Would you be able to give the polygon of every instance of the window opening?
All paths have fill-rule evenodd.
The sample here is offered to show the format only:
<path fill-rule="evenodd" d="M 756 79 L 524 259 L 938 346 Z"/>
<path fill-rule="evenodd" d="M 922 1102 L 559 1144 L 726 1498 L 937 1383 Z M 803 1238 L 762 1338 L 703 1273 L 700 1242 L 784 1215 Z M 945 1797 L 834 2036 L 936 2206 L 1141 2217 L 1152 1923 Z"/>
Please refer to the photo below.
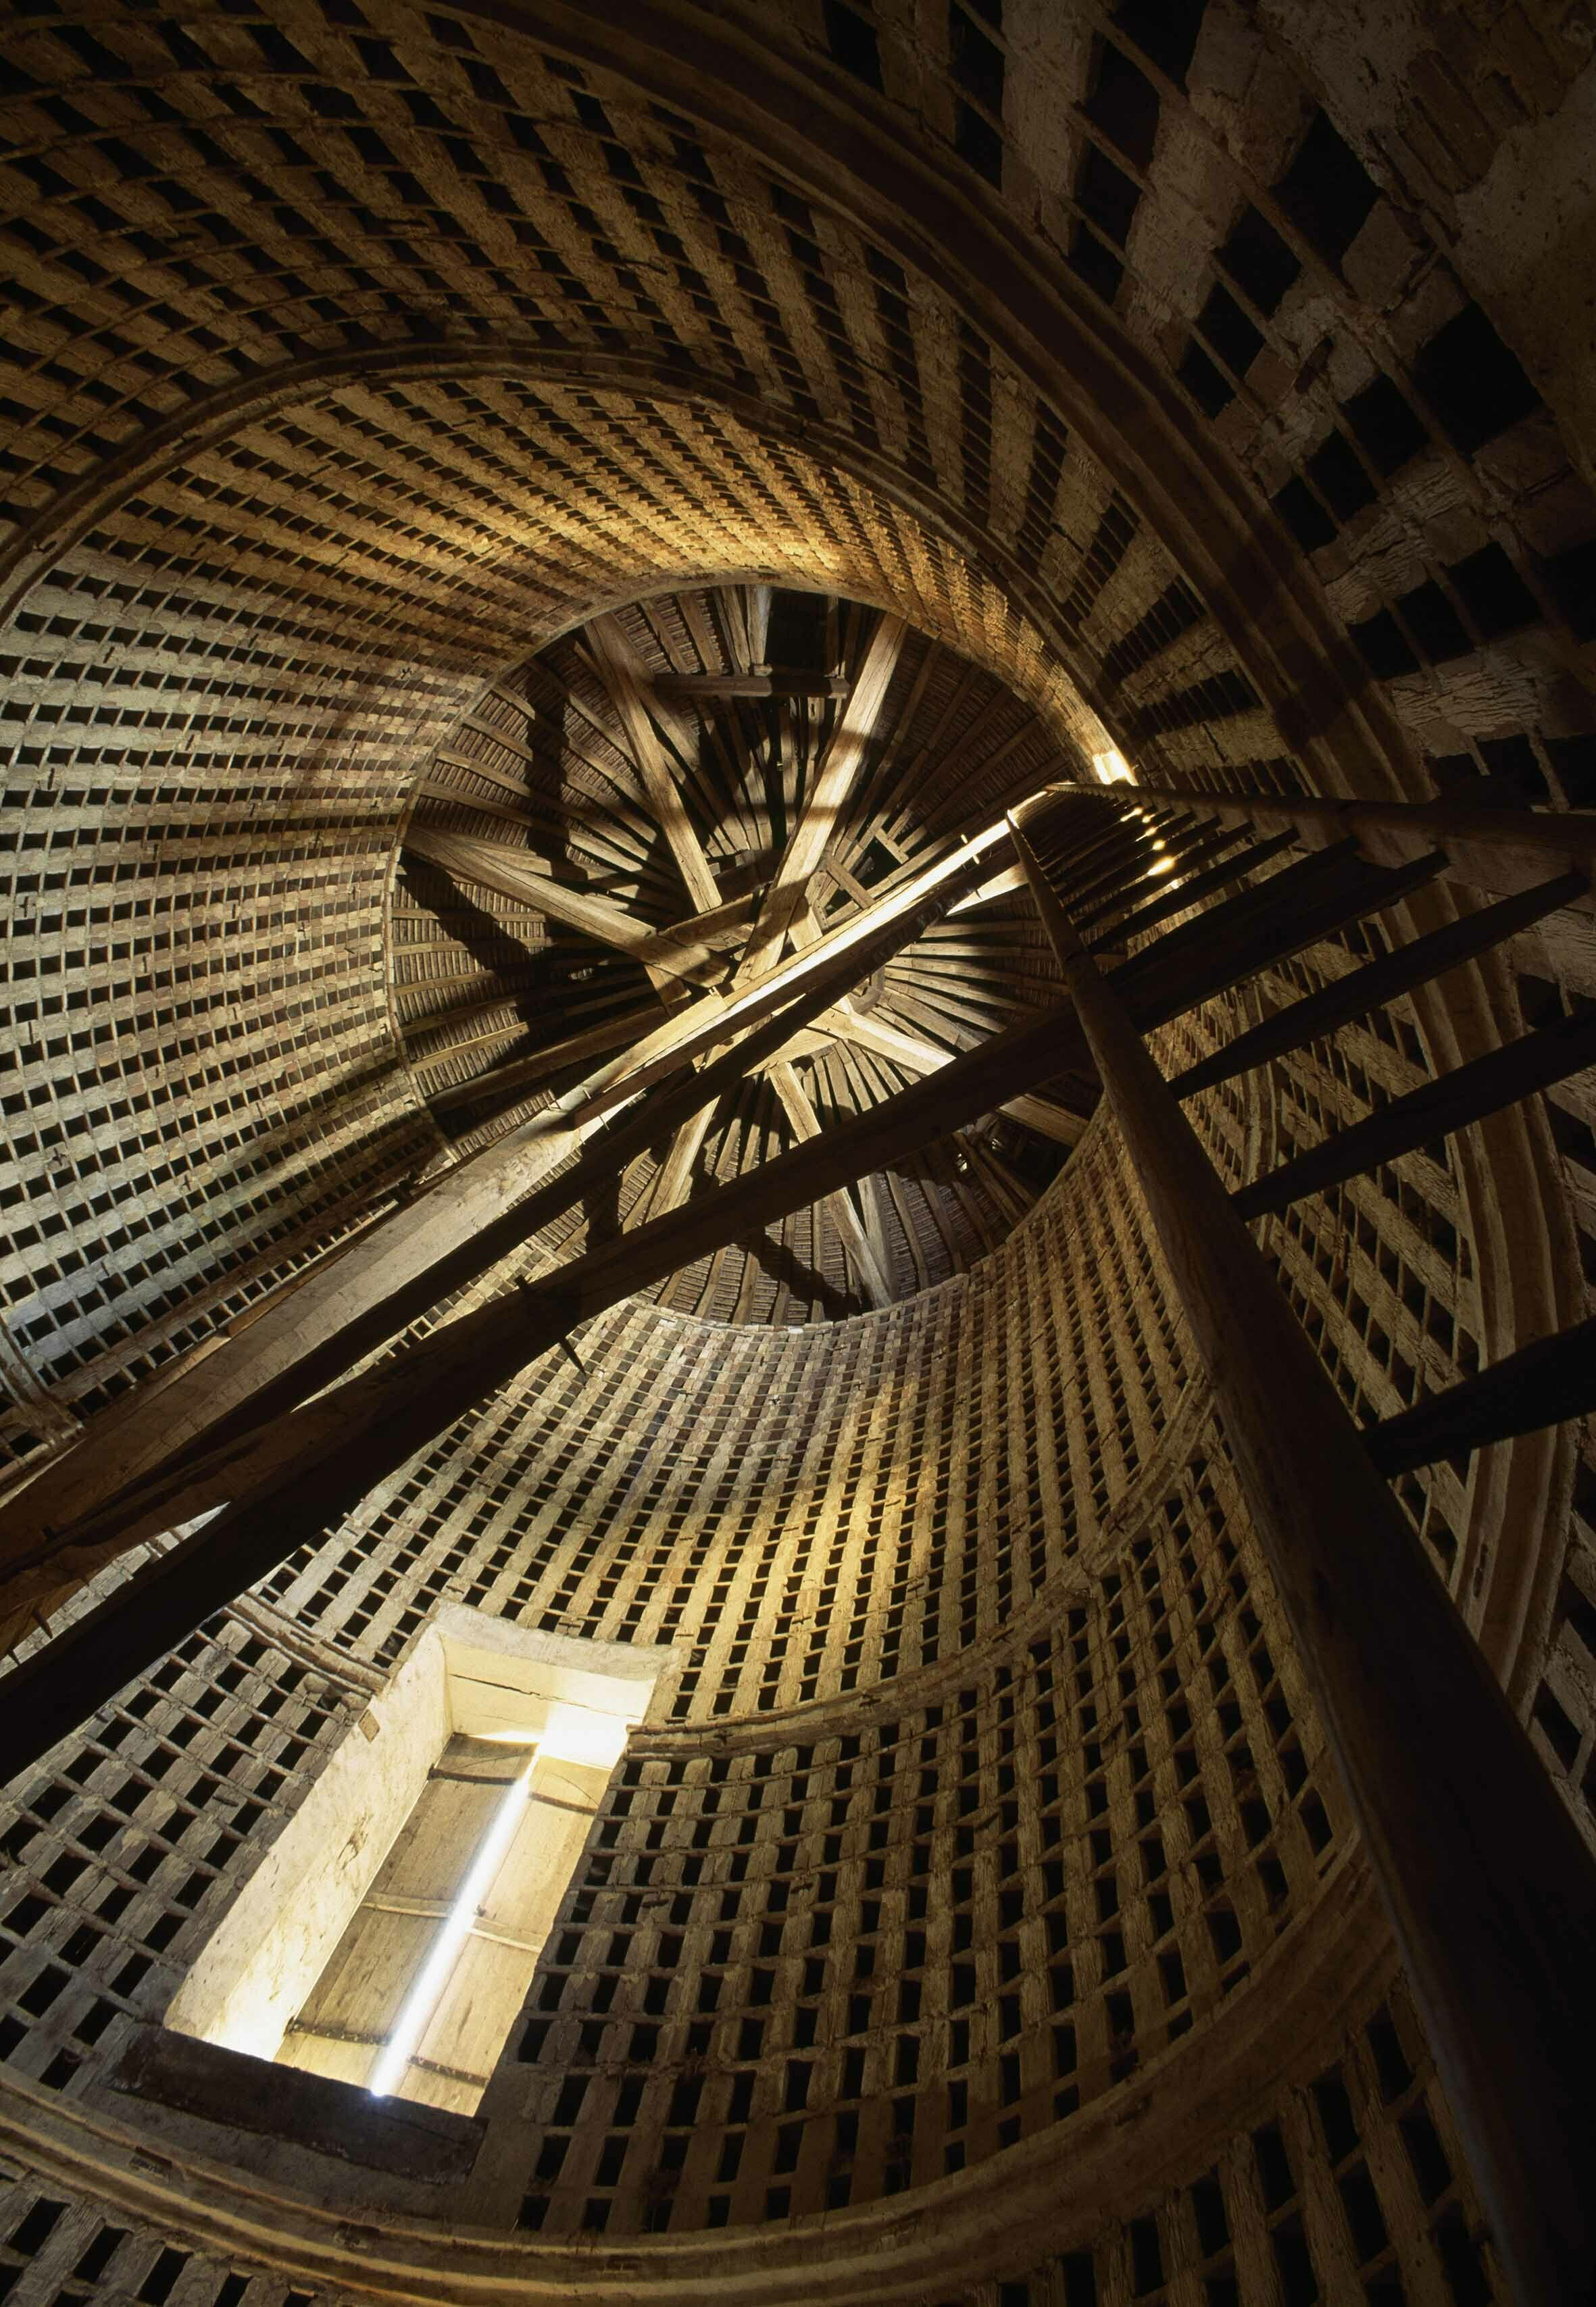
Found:
<path fill-rule="evenodd" d="M 167 2027 L 221 2046 L 390 2097 L 473 2114 L 517 2016 L 631 1728 L 644 1717 L 665 1651 L 539 1633 L 452 1605 L 441 1610 L 346 1737 L 205 1948 L 167 2014 Z"/>

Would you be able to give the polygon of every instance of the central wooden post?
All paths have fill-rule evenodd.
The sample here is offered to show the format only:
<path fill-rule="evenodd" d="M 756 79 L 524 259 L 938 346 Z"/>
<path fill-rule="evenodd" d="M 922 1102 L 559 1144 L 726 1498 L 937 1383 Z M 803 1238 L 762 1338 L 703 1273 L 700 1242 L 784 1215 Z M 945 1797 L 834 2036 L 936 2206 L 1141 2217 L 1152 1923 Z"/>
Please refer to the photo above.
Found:
<path fill-rule="evenodd" d="M 1092 961 L 1019 828 L 1016 843 L 1131 1159 L 1214 1393 L 1240 1483 L 1346 1787 L 1520 2307 L 1587 2307 L 1596 2283 L 1596 2180 L 1590 2147 L 1590 2097 L 1596 2070 L 1596 1868 L 1517 1720 L 1420 1544 L 1120 999 Z"/>

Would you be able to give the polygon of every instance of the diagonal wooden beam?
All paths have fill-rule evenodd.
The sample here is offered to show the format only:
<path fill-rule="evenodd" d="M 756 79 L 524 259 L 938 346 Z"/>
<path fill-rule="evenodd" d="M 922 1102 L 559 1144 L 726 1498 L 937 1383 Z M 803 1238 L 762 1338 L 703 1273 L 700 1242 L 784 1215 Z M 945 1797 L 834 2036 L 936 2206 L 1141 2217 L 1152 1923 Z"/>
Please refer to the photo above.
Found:
<path fill-rule="evenodd" d="M 1341 1398 L 1122 1003 L 1085 949 L 1068 912 L 1022 843 L 1036 896 L 1147 1205 L 1153 1233 L 1214 1391 L 1228 1452 L 1394 1933 L 1515 2298 L 1542 2307 L 1591 2299 L 1596 2273 L 1596 2205 L 1585 2140 L 1596 2025 L 1589 1968 L 1596 1932 L 1596 1872 L 1572 1814 L 1454 1602 L 1361 1439 Z"/>
<path fill-rule="evenodd" d="M 963 1125 L 1026 1084 L 1085 1061 L 1085 1042 L 1067 1005 L 969 1053 L 932 1081 L 916 1084 L 896 1097 L 521 1288 L 511 1290 L 269 1426 L 245 1431 L 169 1494 L 192 1519 L 194 1497 L 232 1501 L 200 1531 L 162 1555 L 0 1680 L 0 1745 L 13 1771 L 23 1769 L 132 1677 L 303 1545 L 324 1538 L 375 1487 L 580 1323 L 729 1241 L 743 1238 Z M 117 1510 L 59 1534 L 66 1548 L 102 1555 L 127 1532 L 126 1514 Z"/>
<path fill-rule="evenodd" d="M 949 911 L 954 914 L 962 914 L 977 909 L 1002 896 L 1017 893 L 1025 887 L 1023 868 L 1016 862 L 1001 867 Z"/>
<path fill-rule="evenodd" d="M 1124 783 L 1112 788 L 1070 788 L 1110 806 L 1122 807 L 1127 799 L 1213 813 L 1225 821 L 1266 829 L 1285 829 L 1316 844 L 1352 838 L 1377 862 L 1400 863 L 1440 846 L 1456 877 L 1489 894 L 1511 894 L 1570 870 L 1583 877 L 1583 893 L 1570 902 L 1588 910 L 1596 905 L 1596 810 L 1536 810 L 1497 808 L 1449 801 L 1412 803 L 1275 796 L 1241 797 L 1210 788 L 1175 789 Z"/>
<path fill-rule="evenodd" d="M 413 822 L 404 836 L 405 849 L 451 875 L 531 905 L 596 941 L 636 958 L 656 981 L 713 982 L 725 973 L 713 943 L 695 931 L 691 922 L 664 930 L 648 923 L 609 897 L 561 882 L 543 868 L 543 862 L 512 845 L 451 832 Z M 750 902 L 735 900 L 745 918 Z M 716 915 L 725 913 L 717 898 Z"/>
<path fill-rule="evenodd" d="M 1535 1341 L 1454 1385 L 1421 1398 L 1413 1407 L 1364 1428 L 1364 1445 L 1377 1468 L 1389 1479 L 1412 1469 L 1596 1412 L 1596 1316 L 1566 1330 Z"/>
<path fill-rule="evenodd" d="M 648 1007 L 627 1010 L 577 1033 L 565 1036 L 522 1058 L 513 1058 L 489 1068 L 469 1080 L 427 1092 L 427 1102 L 433 1111 L 447 1111 L 493 1097 L 508 1097 L 516 1091 L 528 1092 L 587 1059 L 614 1050 L 635 1046 L 658 1022 L 658 1007 L 650 1001 Z"/>
<path fill-rule="evenodd" d="M 924 1077 L 953 1063 L 955 1055 L 930 1041 L 878 1017 L 873 1012 L 860 1016 L 845 1002 L 825 1012 L 819 1022 L 838 1040 L 888 1059 L 911 1074 Z M 1000 1111 L 1043 1136 L 1070 1147 L 1077 1144 L 1086 1126 L 1086 1117 L 1077 1115 L 1047 1098 L 1027 1094 L 1005 1100 Z"/>
<path fill-rule="evenodd" d="M 656 695 L 672 702 L 692 703 L 704 699 L 837 699 L 846 695 L 850 687 L 845 676 L 774 668 L 772 672 L 656 675 L 653 685 Z"/>
<path fill-rule="evenodd" d="M 870 915 L 855 917 L 735 997 L 708 991 L 588 1074 L 551 1107 L 471 1156 L 293 1280 L 238 1323 L 95 1416 L 75 1445 L 29 1475 L 0 1510 L 0 1565 L 52 1559 L 55 1534 L 95 1511 L 116 1488 L 198 1448 L 220 1421 L 237 1416 L 266 1388 L 294 1376 L 390 1298 L 466 1245 L 485 1239 L 493 1222 L 577 1153 L 585 1135 L 644 1089 L 779 1008 L 819 973 L 839 972 L 823 1006 L 871 973 L 876 938 L 887 930 L 893 944 L 917 935 L 922 901 L 956 902 L 1007 831 L 1000 820 L 959 855 L 904 883 Z M 524 1086 L 576 1052 L 561 1044 L 477 1077 L 468 1094 L 487 1095 L 498 1077 L 508 1090 Z M 26 1600 L 51 1607 L 64 1580 L 42 1565 Z M 67 1588 L 99 1565 L 92 1561 L 65 1567 Z"/>
<path fill-rule="evenodd" d="M 1233 1206 L 1246 1219 L 1284 1210 L 1293 1201 L 1323 1190 L 1442 1139 L 1506 1106 L 1596 1064 L 1596 1015 L 1595 1011 L 1563 1017 L 1450 1070 L 1379 1106 L 1364 1119 L 1337 1131 L 1233 1193 Z"/>
<path fill-rule="evenodd" d="M 1327 1033 L 1519 933 L 1580 896 L 1584 885 L 1579 876 L 1568 873 L 1468 913 L 1434 931 L 1399 945 L 1278 1011 L 1262 1024 L 1238 1035 L 1171 1081 L 1171 1090 L 1182 1100 Z"/>
<path fill-rule="evenodd" d="M 648 1208 L 650 1220 L 680 1206 L 691 1191 L 693 1171 L 713 1118 L 713 1102 L 707 1100 L 699 1110 L 678 1126 L 665 1163 L 656 1176 Z"/>
<path fill-rule="evenodd" d="M 794 914 L 835 830 L 880 718 L 908 631 L 900 619 L 884 613 L 877 623 L 858 676 L 819 764 L 798 821 L 780 860 L 735 982 L 743 982 L 774 960 Z"/>
<path fill-rule="evenodd" d="M 603 614 L 591 620 L 585 630 L 596 664 L 620 718 L 629 753 L 697 912 L 710 912 L 720 904 L 720 894 L 710 865 L 691 819 L 666 748 L 649 713 L 647 678 L 622 627 L 613 615 Z"/>
<path fill-rule="evenodd" d="M 330 1381 L 497 1262 L 642 1145 L 690 1115 L 752 1064 L 775 1052 L 960 893 L 959 879 L 949 877 L 922 890 L 915 907 L 890 909 L 867 939 L 850 931 L 785 967 L 735 1003 L 711 994 L 505 1141 L 446 1176 L 414 1207 L 373 1228 L 339 1259 L 314 1268 L 262 1314 L 163 1387 L 142 1389 L 98 1419 L 73 1450 L 46 1467 L 0 1513 L 0 1582 L 13 1616 L 78 1582 L 104 1559 L 63 1534 L 103 1520 L 111 1496 L 172 1497 L 168 1520 L 155 1513 L 156 1531 L 204 1509 L 167 1479 L 225 1431 L 252 1424 Z M 560 1177 L 553 1177 L 607 1115 L 752 1026 L 749 1039 L 682 1085 L 681 1110 L 650 1104 Z M 135 1542 L 116 1521 L 95 1545 Z"/>
<path fill-rule="evenodd" d="M 846 1188 L 825 1196 L 822 1205 L 836 1225 L 867 1298 L 878 1309 L 892 1302 L 893 1293 Z M 820 1121 L 790 1059 L 773 1060 L 766 1072 L 790 1125 L 800 1140 L 814 1140 L 822 1133 Z"/>

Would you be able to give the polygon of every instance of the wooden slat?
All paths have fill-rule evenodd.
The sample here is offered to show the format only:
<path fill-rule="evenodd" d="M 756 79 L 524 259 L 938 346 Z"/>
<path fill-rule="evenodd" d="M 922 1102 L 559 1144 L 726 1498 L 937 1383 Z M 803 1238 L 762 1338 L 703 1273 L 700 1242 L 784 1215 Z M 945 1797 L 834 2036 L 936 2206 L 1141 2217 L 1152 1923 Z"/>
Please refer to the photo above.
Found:
<path fill-rule="evenodd" d="M 511 845 L 446 832 L 414 821 L 405 835 L 405 848 L 450 874 L 531 905 L 596 941 L 639 960 L 653 977 L 714 982 L 725 973 L 715 948 L 689 924 L 661 930 L 605 896 L 564 884 L 539 869 L 536 861 Z M 716 917 L 724 913 L 716 897 Z"/>
<path fill-rule="evenodd" d="M 1445 862 L 1433 853 L 1399 869 L 1369 866 L 1347 845 L 1300 859 L 1257 885 L 1171 931 L 1113 971 L 1115 987 L 1141 1020 L 1149 1005 L 1163 1018 L 1178 1015 L 1227 986 L 1397 902 L 1437 878 Z"/>
<path fill-rule="evenodd" d="M 1563 1332 L 1535 1341 L 1486 1368 L 1368 1429 L 1363 1438 L 1374 1463 L 1388 1477 L 1530 1432 L 1596 1413 L 1596 1316 Z"/>
<path fill-rule="evenodd" d="M 1566 875 L 1472 911 L 1435 931 L 1397 947 L 1287 1007 L 1185 1071 L 1171 1082 L 1173 1093 L 1183 1099 L 1332 1032 L 1526 929 L 1573 900 L 1583 886 L 1577 876 Z"/>
<path fill-rule="evenodd" d="M 774 991 L 749 1005 L 736 1028 L 725 1023 L 723 1004 L 708 1001 L 709 1017 L 689 1033 L 678 1020 L 661 1027 L 652 1053 L 602 1073 L 567 1106 L 538 1118 L 537 1161 L 519 1196 L 493 1184 L 499 1169 L 490 1157 L 443 1179 L 429 1199 L 442 1198 L 444 1218 L 430 1230 L 388 1223 L 402 1238 L 396 1245 L 381 1228 L 356 1254 L 350 1282 L 312 1269 L 272 1326 L 262 1323 L 254 1341 L 224 1341 L 199 1376 L 184 1417 L 175 1419 L 169 1395 L 107 1412 L 103 1422 L 119 1434 L 120 1454 L 110 1460 L 99 1446 L 99 1426 L 0 1510 L 0 1561 L 13 1566 L 30 1601 L 56 1554 L 75 1561 L 85 1548 L 126 1545 L 200 1512 L 189 1471 L 221 1436 L 247 1433 L 314 1388 L 325 1385 L 516 1248 L 662 1132 L 687 1119 L 749 1067 L 773 1054 L 888 953 L 895 940 L 914 937 L 960 889 L 956 878 L 818 963 L 813 954 L 777 974 Z M 547 1173 L 571 1156 L 601 1117 L 751 1023 L 754 1030 L 723 1057 L 641 1105 L 557 1177 Z M 475 1219 L 468 1233 L 450 1219 L 457 1202 Z M 128 1419 L 142 1431 L 138 1451 L 128 1448 Z M 490 1182 L 472 1196 L 472 1181 L 479 1168 Z"/>
<path fill-rule="evenodd" d="M 889 1059 L 913 1076 L 924 1077 L 951 1064 L 956 1054 L 871 1014 L 861 1016 L 844 1004 L 825 1012 L 819 1022 L 839 1039 Z M 1052 1141 L 1073 1147 L 1079 1140 L 1086 1126 L 1086 1118 L 1070 1112 L 1053 1101 L 1029 1093 L 1006 1099 L 1000 1111 Z"/>
<path fill-rule="evenodd" d="M 1223 1437 L 1367 1849 L 1517 2297 L 1548 2306 L 1588 2296 L 1596 2264 L 1596 2192 L 1591 2186 L 1585 2118 L 1596 2053 L 1596 2007 L 1588 1976 L 1596 1931 L 1596 1873 L 1574 1822 L 1451 1597 L 1440 1582 L 1180 1107 L 1038 867 L 1033 883 L 1222 1418 Z"/>
<path fill-rule="evenodd" d="M 846 1188 L 842 1188 L 826 1197 L 824 1206 L 842 1237 L 865 1295 L 878 1309 L 892 1302 L 892 1291 Z M 821 1125 L 807 1093 L 790 1060 L 778 1059 L 768 1067 L 768 1076 L 791 1126 L 801 1140 L 811 1140 L 821 1135 Z"/>
<path fill-rule="evenodd" d="M 1502 809 L 1453 802 L 1406 803 L 1269 796 L 1242 797 L 1202 786 L 1181 790 L 1137 784 L 1113 788 L 1113 797 L 1212 812 L 1231 822 L 1245 822 L 1261 829 L 1291 829 L 1317 841 L 1352 838 L 1379 862 L 1401 862 L 1438 845 L 1459 879 L 1491 894 L 1510 894 L 1573 870 L 1584 885 L 1578 904 L 1589 908 L 1596 879 L 1596 811 Z"/>
<path fill-rule="evenodd" d="M 1360 1123 L 1332 1134 L 1322 1144 L 1281 1164 L 1266 1175 L 1236 1192 L 1232 1201 L 1240 1215 L 1248 1219 L 1280 1211 L 1305 1195 L 1321 1191 L 1454 1133 L 1596 1062 L 1596 1011 L 1562 1018 L 1471 1061 L 1394 1100 Z"/>

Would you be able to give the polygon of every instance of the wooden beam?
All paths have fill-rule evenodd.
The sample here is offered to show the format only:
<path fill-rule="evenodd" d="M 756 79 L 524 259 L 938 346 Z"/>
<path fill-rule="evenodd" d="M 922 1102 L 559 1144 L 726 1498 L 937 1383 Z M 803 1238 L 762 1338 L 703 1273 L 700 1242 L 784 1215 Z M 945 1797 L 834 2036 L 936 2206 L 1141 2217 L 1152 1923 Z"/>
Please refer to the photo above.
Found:
<path fill-rule="evenodd" d="M 1179 789 L 1135 784 L 1105 788 L 1078 787 L 1070 790 L 1121 806 L 1127 800 L 1213 813 L 1230 822 L 1291 831 L 1317 843 L 1353 838 L 1377 862 L 1401 863 L 1438 845 L 1457 877 L 1491 894 L 1511 894 L 1566 872 L 1578 873 L 1584 888 L 1575 903 L 1588 909 L 1596 902 L 1596 811 L 1502 809 L 1451 802 L 1405 803 L 1289 797 L 1242 797 L 1206 787 Z"/>
<path fill-rule="evenodd" d="M 1596 1063 L 1596 1009 L 1557 1020 L 1437 1077 L 1381 1106 L 1362 1121 L 1329 1135 L 1325 1140 L 1236 1191 L 1233 1199 L 1238 1214 L 1248 1220 L 1285 1209 L 1294 1200 L 1340 1183 L 1434 1142 Z"/>
<path fill-rule="evenodd" d="M 962 914 L 977 909 L 1002 896 L 1016 893 L 1025 888 L 1024 870 L 1017 862 L 1012 862 L 1000 867 L 993 874 L 950 912 L 954 914 Z M 828 870 L 835 871 L 838 869 L 834 866 Z"/>
<path fill-rule="evenodd" d="M 821 1205 L 837 1229 L 865 1296 L 878 1309 L 892 1302 L 893 1293 L 846 1188 L 827 1196 Z M 822 1134 L 819 1118 L 790 1059 L 783 1059 L 771 1062 L 766 1072 L 792 1128 L 800 1140 L 811 1140 Z"/>
<path fill-rule="evenodd" d="M 1402 867 L 1386 868 L 1367 862 L 1351 843 L 1310 853 L 1163 935 L 1119 966 L 1114 982 L 1124 999 L 1182 1014 L 1212 993 L 1333 934 L 1350 922 L 1392 906 L 1437 878 L 1446 863 L 1439 853 L 1429 853 Z"/>
<path fill-rule="evenodd" d="M 773 962 L 798 904 L 837 825 L 848 794 L 863 765 L 866 750 L 882 710 L 908 630 L 900 619 L 884 613 L 878 621 L 858 676 L 817 768 L 796 827 L 779 862 L 738 973 L 739 983 Z"/>
<path fill-rule="evenodd" d="M 1596 1316 L 1566 1330 L 1535 1341 L 1494 1364 L 1365 1430 L 1364 1441 L 1372 1461 L 1387 1478 L 1530 1432 L 1596 1413 Z"/>
<path fill-rule="evenodd" d="M 1154 893 L 1127 912 L 1121 910 L 1124 899 L 1098 913 L 1096 920 L 1112 919 L 1112 926 L 1087 939 L 1088 950 L 1100 950 L 1146 934 L 1291 847 L 1295 836 L 1286 833 L 1270 841 L 1255 843 L 1195 872 L 1192 866 L 1216 851 L 1231 850 L 1246 838 L 1243 829 L 1219 828 L 1182 851 L 1177 841 L 1171 841 L 1164 857 L 1154 861 L 1145 879 L 1169 872 L 1154 885 Z"/>
<path fill-rule="evenodd" d="M 191 1519 L 193 1497 L 232 1501 L 202 1530 L 136 1574 L 0 1681 L 0 1745 L 13 1771 L 24 1768 L 144 1668 L 298 1548 L 331 1532 L 368 1492 L 583 1321 L 731 1240 L 740 1239 L 963 1125 L 1026 1084 L 1084 1061 L 1084 1042 L 1067 1007 L 966 1054 L 944 1073 L 723 1185 L 519 1289 L 512 1289 L 270 1425 L 247 1430 L 209 1460 L 175 1478 L 167 1499 Z M 128 1527 L 117 1508 L 100 1522 L 59 1533 L 65 1548 L 103 1554 Z M 715 1093 L 711 1067 L 693 1084 Z"/>
<path fill-rule="evenodd" d="M 955 1055 L 931 1042 L 878 1017 L 873 1012 L 861 1015 L 843 1003 L 825 1012 L 819 1023 L 840 1040 L 887 1058 L 914 1076 L 926 1076 L 953 1063 Z M 1005 1100 L 1000 1111 L 1048 1138 L 1070 1147 L 1078 1143 L 1087 1119 L 1043 1097 L 1028 1094 Z"/>
<path fill-rule="evenodd" d="M 686 923 L 664 930 L 651 925 L 612 899 L 559 881 L 540 867 L 542 862 L 510 845 L 444 831 L 413 821 L 404 835 L 404 848 L 448 873 L 528 905 L 602 944 L 630 955 L 647 968 L 651 977 L 699 982 L 716 980 L 725 971 L 714 946 Z M 717 896 L 715 915 L 725 913 Z"/>
<path fill-rule="evenodd" d="M 489 1098 L 528 1091 L 582 1061 L 612 1050 L 634 1046 L 658 1020 L 658 1008 L 651 1002 L 648 1008 L 622 1011 L 614 1017 L 575 1034 L 565 1036 L 520 1059 L 512 1058 L 487 1068 L 471 1080 L 427 1092 L 428 1103 L 435 1111 L 449 1111 Z"/>
<path fill-rule="evenodd" d="M 717 885 L 682 794 L 669 755 L 648 710 L 647 676 L 634 656 L 624 631 L 613 615 L 604 614 L 592 619 L 585 630 L 596 665 L 621 721 L 628 750 L 697 912 L 710 912 L 721 903 Z"/>
<path fill-rule="evenodd" d="M 1170 1086 L 1182 1100 L 1328 1033 L 1522 931 L 1576 898 L 1583 885 L 1571 873 L 1476 909 L 1431 932 L 1399 945 L 1280 1010 L 1175 1077 Z"/>
<path fill-rule="evenodd" d="M 46 1607 L 120 1548 L 205 1511 L 185 1472 L 219 1434 L 246 1429 L 339 1376 L 438 1302 L 487 1271 L 641 1146 L 690 1116 L 749 1067 L 775 1053 L 957 896 L 981 869 L 979 859 L 921 892 L 916 906 L 890 908 L 864 938 L 857 927 L 789 964 L 734 1003 L 709 995 L 497 1146 L 445 1176 L 411 1212 L 398 1213 L 328 1265 L 314 1268 L 248 1330 L 219 1339 L 209 1356 L 165 1387 L 142 1388 L 97 1418 L 72 1450 L 45 1467 L 0 1512 L 0 1632 L 27 1608 Z M 562 1176 L 553 1177 L 606 1117 L 721 1043 L 737 1044 L 675 1092 L 681 1109 L 656 1099 Z M 127 1510 L 106 1521 L 113 1497 Z M 184 1470 L 176 1490 L 167 1476 Z"/>
<path fill-rule="evenodd" d="M 673 1210 L 687 1199 L 692 1188 L 693 1171 L 711 1121 L 713 1101 L 705 1101 L 697 1112 L 678 1125 L 669 1153 L 655 1179 L 647 1214 L 652 1219 Z"/>
<path fill-rule="evenodd" d="M 850 685 L 845 676 L 776 668 L 765 673 L 743 672 L 691 674 L 680 673 L 655 674 L 652 685 L 656 695 L 674 702 L 693 703 L 702 699 L 838 699 L 848 694 Z"/>
<path fill-rule="evenodd" d="M 1119 1000 L 1022 842 L 1034 888 L 1218 1404 L 1225 1438 L 1387 1908 L 1494 2232 L 1524 2307 L 1551 2307 L 1589 2296 L 1596 2272 L 1596 2204 L 1586 2147 L 1590 2076 L 1596 2064 L 1596 2003 L 1589 1982 L 1590 1947 L 1596 1942 L 1596 1866 L 1454 1603 L 1438 1580 L 1208 1159 Z"/>

